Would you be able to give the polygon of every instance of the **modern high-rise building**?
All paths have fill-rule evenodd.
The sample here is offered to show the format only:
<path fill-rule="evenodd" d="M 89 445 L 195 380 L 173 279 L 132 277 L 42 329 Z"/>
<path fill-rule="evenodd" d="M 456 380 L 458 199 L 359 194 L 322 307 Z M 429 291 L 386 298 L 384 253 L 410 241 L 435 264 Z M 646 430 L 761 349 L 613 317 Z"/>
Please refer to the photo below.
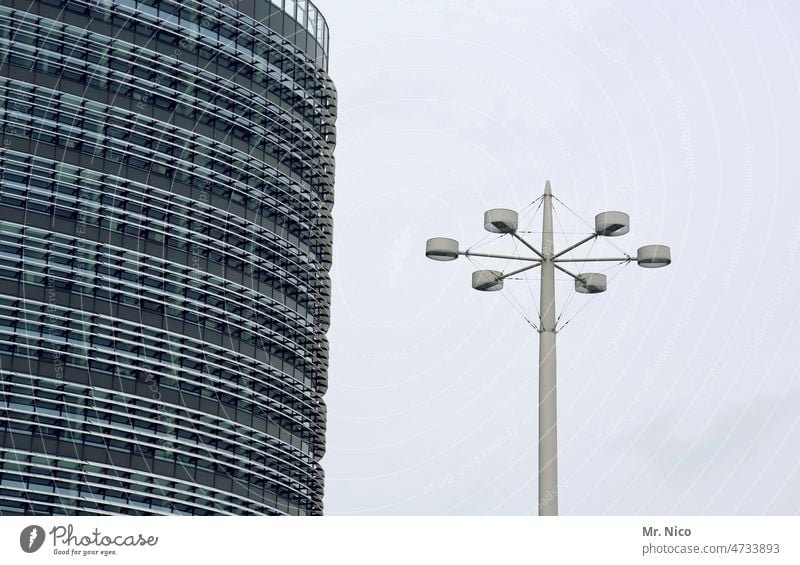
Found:
<path fill-rule="evenodd" d="M 0 515 L 147 514 L 263 514 L 316 515 L 322 512 L 327 340 L 329 317 L 336 94 L 327 72 L 329 32 L 323 15 L 307 0 L 1 0 L 0 5 L 0 491 Z"/>

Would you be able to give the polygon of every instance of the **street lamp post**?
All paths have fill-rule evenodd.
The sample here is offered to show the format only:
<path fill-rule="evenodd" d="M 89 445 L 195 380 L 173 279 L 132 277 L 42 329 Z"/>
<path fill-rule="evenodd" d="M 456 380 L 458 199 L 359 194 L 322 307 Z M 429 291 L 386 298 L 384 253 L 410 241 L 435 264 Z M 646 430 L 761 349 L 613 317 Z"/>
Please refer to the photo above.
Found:
<path fill-rule="evenodd" d="M 557 445 L 556 338 L 557 333 L 555 309 L 555 271 L 559 270 L 574 279 L 576 293 L 591 294 L 603 292 L 607 289 L 607 277 L 601 273 L 573 273 L 561 264 L 611 261 L 628 263 L 634 259 L 630 256 L 605 258 L 568 258 L 564 255 L 599 237 L 617 237 L 629 232 L 629 217 L 626 213 L 613 211 L 598 214 L 595 219 L 595 230 L 593 234 L 557 253 L 554 249 L 551 185 L 547 180 L 543 197 L 543 222 L 541 252 L 518 234 L 518 213 L 507 209 L 491 209 L 484 214 L 485 229 L 493 233 L 510 235 L 531 251 L 535 257 L 459 251 L 457 241 L 447 238 L 432 238 L 427 241 L 426 256 L 433 260 L 450 261 L 462 256 L 472 256 L 522 261 L 528 265 L 507 273 L 491 270 L 476 270 L 472 276 L 473 289 L 484 291 L 497 291 L 502 289 L 506 279 L 537 267 L 541 267 L 540 299 L 538 316 L 539 346 L 539 468 L 538 481 L 539 495 L 538 512 L 540 516 L 554 516 L 558 514 Z M 663 245 L 649 245 L 638 248 L 636 260 L 640 266 L 648 268 L 664 267 L 671 263 L 670 249 Z"/>
<path fill-rule="evenodd" d="M 555 272 L 553 232 L 552 225 L 552 196 L 549 180 L 545 188 L 543 207 L 542 251 L 540 295 L 539 368 L 539 472 L 538 479 L 540 515 L 557 515 L 557 407 L 556 384 Z"/>

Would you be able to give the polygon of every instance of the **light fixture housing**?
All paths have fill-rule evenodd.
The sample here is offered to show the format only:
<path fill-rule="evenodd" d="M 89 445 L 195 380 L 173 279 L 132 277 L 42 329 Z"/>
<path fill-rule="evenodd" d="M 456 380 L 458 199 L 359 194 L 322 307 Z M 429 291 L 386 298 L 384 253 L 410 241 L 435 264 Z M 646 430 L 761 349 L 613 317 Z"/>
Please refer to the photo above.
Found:
<path fill-rule="evenodd" d="M 515 232 L 518 228 L 518 213 L 513 210 L 501 208 L 487 210 L 484 214 L 484 226 L 486 230 L 492 233 L 500 233 L 502 234 Z"/>
<path fill-rule="evenodd" d="M 595 294 L 607 291 L 607 278 L 605 274 L 599 273 L 581 273 L 575 281 L 575 291 L 584 294 Z"/>
<path fill-rule="evenodd" d="M 493 270 L 479 270 L 472 273 L 472 285 L 475 290 L 491 292 L 502 290 L 503 286 L 502 272 Z"/>
<path fill-rule="evenodd" d="M 450 238 L 438 237 L 429 239 L 426 244 L 426 257 L 433 260 L 440 261 L 451 261 L 457 259 L 459 255 L 458 245 L 458 241 Z"/>
<path fill-rule="evenodd" d="M 614 237 L 625 235 L 630 231 L 630 219 L 627 213 L 616 211 L 606 211 L 596 215 L 595 220 L 596 233 L 601 236 Z"/>
<path fill-rule="evenodd" d="M 655 245 L 647 245 L 639 248 L 637 252 L 637 262 L 639 266 L 647 268 L 658 268 L 668 266 L 671 262 L 671 252 L 669 246 L 653 244 Z"/>

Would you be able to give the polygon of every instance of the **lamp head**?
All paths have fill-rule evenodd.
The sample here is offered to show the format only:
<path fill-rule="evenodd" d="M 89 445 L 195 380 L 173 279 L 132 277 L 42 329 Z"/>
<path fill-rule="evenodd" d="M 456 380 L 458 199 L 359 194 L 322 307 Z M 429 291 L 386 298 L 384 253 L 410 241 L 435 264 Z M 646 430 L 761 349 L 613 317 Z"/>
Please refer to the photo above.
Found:
<path fill-rule="evenodd" d="M 669 247 L 664 245 L 646 245 L 638 249 L 637 256 L 637 262 L 639 266 L 647 268 L 658 268 L 668 266 L 671 262 L 671 252 Z"/>
<path fill-rule="evenodd" d="M 429 239 L 426 244 L 426 257 L 433 260 L 440 261 L 451 261 L 457 259 L 459 255 L 458 244 L 456 240 L 448 238 L 438 237 Z"/>
<path fill-rule="evenodd" d="M 484 214 L 484 226 L 486 230 L 492 233 L 512 233 L 516 231 L 518 227 L 518 213 L 513 210 L 501 208 L 487 210 Z"/>
<path fill-rule="evenodd" d="M 500 291 L 503 287 L 502 272 L 491 270 L 480 270 L 473 272 L 472 278 L 472 285 L 475 290 L 484 291 Z"/>
<path fill-rule="evenodd" d="M 601 236 L 614 237 L 626 234 L 630 231 L 630 222 L 629 215 L 623 212 L 615 211 L 607 211 L 596 215 L 595 222 L 596 234 Z"/>

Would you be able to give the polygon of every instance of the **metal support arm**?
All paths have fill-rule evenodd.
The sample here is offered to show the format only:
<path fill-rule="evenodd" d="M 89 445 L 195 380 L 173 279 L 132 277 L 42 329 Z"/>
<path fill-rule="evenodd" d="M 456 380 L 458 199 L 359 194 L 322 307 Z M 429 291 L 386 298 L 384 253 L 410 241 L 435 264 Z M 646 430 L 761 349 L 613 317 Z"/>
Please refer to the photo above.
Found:
<path fill-rule="evenodd" d="M 582 245 L 599 237 L 598 234 L 593 234 L 586 238 L 563 250 L 555 255 L 554 258 L 555 259 L 581 246 Z"/>
<path fill-rule="evenodd" d="M 554 264 L 554 267 L 560 271 L 568 275 L 577 281 L 582 281 L 579 276 L 562 267 L 557 264 Z"/>
<path fill-rule="evenodd" d="M 521 273 L 535 268 L 541 266 L 541 261 L 536 263 L 516 270 L 509 273 L 506 273 L 499 277 L 499 280 L 503 280 Z"/>
<path fill-rule="evenodd" d="M 515 232 L 512 232 L 511 235 L 525 246 L 532 251 L 541 259 L 545 259 L 542 253 L 525 240 Z"/>
<path fill-rule="evenodd" d="M 521 257 L 506 255 L 492 254 L 471 252 L 469 251 L 462 252 L 458 254 L 467 257 L 472 257 L 470 256 L 511 260 L 527 261 L 538 262 L 541 260 L 539 258 L 527 257 Z"/>
<path fill-rule="evenodd" d="M 556 262 L 571 262 L 575 263 L 580 262 L 580 263 L 587 262 L 628 262 L 633 260 L 633 258 L 629 256 L 618 258 L 593 258 L 571 259 L 557 259 Z"/>

